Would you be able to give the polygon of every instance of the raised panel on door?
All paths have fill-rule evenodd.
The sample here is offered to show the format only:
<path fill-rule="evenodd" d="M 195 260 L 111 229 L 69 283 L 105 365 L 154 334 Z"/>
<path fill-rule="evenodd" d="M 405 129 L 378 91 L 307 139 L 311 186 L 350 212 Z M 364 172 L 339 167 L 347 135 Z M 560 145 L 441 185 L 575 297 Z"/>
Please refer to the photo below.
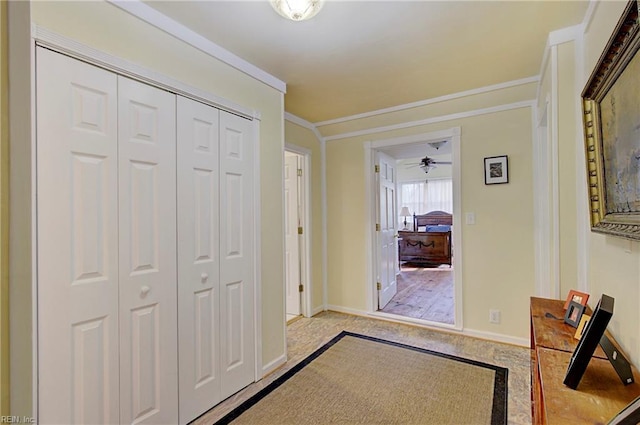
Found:
<path fill-rule="evenodd" d="M 186 423 L 208 410 L 221 400 L 219 366 L 219 234 L 219 177 L 219 118 L 217 109 L 182 97 L 177 97 L 177 133 L 178 141 L 177 162 L 178 182 L 178 308 L 180 407 L 180 423 Z"/>
<path fill-rule="evenodd" d="M 396 232 L 397 228 L 396 197 L 395 187 L 396 183 L 396 177 L 395 160 L 379 151 L 376 160 L 379 168 L 378 179 L 378 209 L 377 214 L 380 229 L 377 233 L 378 265 L 378 281 L 381 285 L 378 294 L 378 308 L 382 309 L 393 297 L 397 292 L 396 270 L 397 252 L 397 243 Z"/>
<path fill-rule="evenodd" d="M 117 82 L 115 74 L 42 48 L 37 48 L 36 94 L 37 100 L 37 210 L 38 242 L 37 247 L 38 287 L 38 419 L 40 424 L 63 424 L 117 423 L 119 419 L 118 376 L 119 341 L 118 336 L 117 177 Z"/>
<path fill-rule="evenodd" d="M 121 422 L 135 424 L 165 424 L 178 422 L 176 240 L 176 150 L 175 95 L 123 77 L 118 77 L 119 191 L 119 205 L 120 345 L 121 349 L 120 386 Z"/>
<path fill-rule="evenodd" d="M 286 313 L 293 315 L 300 315 L 300 293 L 298 288 L 301 283 L 300 278 L 299 243 L 298 226 L 299 226 L 298 213 L 298 159 L 297 155 L 285 152 L 284 176 L 285 216 L 285 277 L 286 299 Z"/>
<path fill-rule="evenodd" d="M 255 138 L 252 122 L 221 110 L 220 115 L 220 327 L 222 398 L 229 396 L 254 381 L 255 376 L 254 271 L 254 254 L 253 157 Z"/>

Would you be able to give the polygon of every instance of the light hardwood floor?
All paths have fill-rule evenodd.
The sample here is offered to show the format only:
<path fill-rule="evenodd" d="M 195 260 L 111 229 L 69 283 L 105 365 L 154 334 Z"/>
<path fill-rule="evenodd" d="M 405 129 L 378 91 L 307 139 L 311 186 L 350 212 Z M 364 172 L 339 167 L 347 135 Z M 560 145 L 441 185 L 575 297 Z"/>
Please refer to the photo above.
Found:
<path fill-rule="evenodd" d="M 529 348 L 487 341 L 462 335 L 458 333 L 428 329 L 423 327 L 333 312 L 323 312 L 311 318 L 301 318 L 287 326 L 287 339 L 288 351 L 286 364 L 260 381 L 251 385 L 223 402 L 194 422 L 195 425 L 211 424 L 276 379 L 343 330 L 372 336 L 497 365 L 508 368 L 508 424 L 521 425 L 531 424 L 530 379 L 530 352 Z M 281 425 L 279 424 L 259 424 L 263 425 Z"/>
<path fill-rule="evenodd" d="M 387 313 L 435 322 L 449 324 L 454 324 L 454 310 L 453 269 L 446 265 L 438 267 L 418 267 L 408 264 L 403 264 L 397 278 L 398 292 L 381 311 Z"/>

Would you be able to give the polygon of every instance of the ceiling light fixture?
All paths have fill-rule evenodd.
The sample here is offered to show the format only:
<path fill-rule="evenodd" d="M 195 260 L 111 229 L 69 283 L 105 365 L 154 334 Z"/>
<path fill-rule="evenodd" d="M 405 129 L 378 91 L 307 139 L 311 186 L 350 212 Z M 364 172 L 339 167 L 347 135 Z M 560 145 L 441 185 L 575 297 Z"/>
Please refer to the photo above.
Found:
<path fill-rule="evenodd" d="M 437 150 L 443 145 L 446 143 L 446 139 L 445 141 L 435 142 L 430 142 L 428 143 L 429 145 Z"/>
<path fill-rule="evenodd" d="M 271 5 L 281 16 L 294 21 L 300 21 L 309 19 L 316 15 L 319 12 L 323 5 L 325 0 L 270 0 Z"/>

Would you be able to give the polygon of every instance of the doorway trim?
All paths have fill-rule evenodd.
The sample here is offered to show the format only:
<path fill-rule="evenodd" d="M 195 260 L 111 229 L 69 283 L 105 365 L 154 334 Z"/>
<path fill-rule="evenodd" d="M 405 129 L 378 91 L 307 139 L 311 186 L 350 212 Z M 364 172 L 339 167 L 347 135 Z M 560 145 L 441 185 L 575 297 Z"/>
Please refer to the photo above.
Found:
<path fill-rule="evenodd" d="M 364 142 L 365 172 L 365 200 L 368 211 L 365 218 L 365 246 L 369 248 L 365 252 L 366 282 L 366 311 L 368 315 L 392 319 L 396 321 L 413 323 L 457 330 L 463 330 L 462 304 L 463 300 L 462 291 L 462 240 L 461 183 L 460 151 L 461 131 L 460 127 L 452 127 L 450 129 L 407 136 Z M 374 171 L 375 151 L 384 147 L 425 143 L 432 141 L 440 141 L 445 139 L 452 143 L 453 211 L 454 223 L 459 223 L 453 233 L 453 255 L 456 260 L 456 268 L 454 272 L 454 321 L 453 325 L 410 318 L 377 311 L 376 277 L 376 267 L 375 224 L 376 220 L 375 207 L 375 184 Z"/>
<path fill-rule="evenodd" d="M 532 108 L 535 114 L 533 123 L 535 121 L 533 151 L 535 164 L 533 178 L 535 203 L 534 210 L 534 225 L 536 230 L 534 235 L 535 251 L 535 273 L 536 295 L 551 298 L 560 298 L 559 235 L 559 211 L 557 141 L 556 133 L 553 128 L 553 104 L 548 96 L 544 103 L 537 108 Z"/>
<path fill-rule="evenodd" d="M 311 271 L 311 241 L 312 237 L 311 198 L 311 150 L 289 143 L 285 143 L 285 149 L 283 150 L 302 156 L 302 167 L 301 186 L 302 194 L 301 198 L 302 202 L 302 228 L 303 226 L 302 240 L 300 245 L 301 275 L 303 278 L 303 288 L 301 300 L 301 314 L 307 318 L 312 316 L 311 301 L 311 296 L 313 285 Z M 285 289 L 285 309 L 286 307 L 286 287 Z"/>

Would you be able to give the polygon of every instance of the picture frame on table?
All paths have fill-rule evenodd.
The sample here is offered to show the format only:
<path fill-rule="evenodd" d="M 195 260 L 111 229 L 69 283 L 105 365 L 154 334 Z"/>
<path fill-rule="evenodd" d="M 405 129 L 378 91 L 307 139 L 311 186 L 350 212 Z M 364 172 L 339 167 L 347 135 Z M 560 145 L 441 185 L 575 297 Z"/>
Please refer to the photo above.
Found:
<path fill-rule="evenodd" d="M 640 169 L 637 165 L 637 156 L 640 151 L 640 140 L 637 136 L 637 129 L 640 125 L 640 103 L 636 98 L 640 89 L 640 21 L 638 17 L 638 0 L 630 0 L 626 7 L 582 93 L 583 125 L 585 143 L 589 210 L 590 212 L 591 231 L 640 241 L 640 194 L 637 190 L 637 182 L 640 178 Z"/>
<path fill-rule="evenodd" d="M 585 306 L 575 301 L 571 301 L 567 310 L 564 318 L 564 322 L 570 325 L 575 328 L 577 328 L 580 322 L 582 316 L 585 309 Z"/>
<path fill-rule="evenodd" d="M 577 302 L 582 305 L 586 307 L 588 299 L 589 299 L 589 294 L 585 293 L 575 290 L 571 289 L 573 290 L 570 290 L 565 302 L 564 306 L 564 310 L 567 310 L 571 301 Z"/>
<path fill-rule="evenodd" d="M 501 156 L 484 157 L 484 171 L 485 185 L 500 184 L 509 183 L 508 172 L 508 155 L 499 155 Z"/>
<path fill-rule="evenodd" d="M 590 315 L 583 313 L 581 317 L 575 333 L 574 338 L 579 340 L 581 338 L 585 328 L 587 324 L 591 317 Z"/>
<path fill-rule="evenodd" d="M 576 389 L 585 372 L 590 361 L 604 333 L 613 314 L 614 302 L 614 298 L 603 293 L 584 330 L 576 348 L 572 354 L 563 384 L 572 389 Z"/>

